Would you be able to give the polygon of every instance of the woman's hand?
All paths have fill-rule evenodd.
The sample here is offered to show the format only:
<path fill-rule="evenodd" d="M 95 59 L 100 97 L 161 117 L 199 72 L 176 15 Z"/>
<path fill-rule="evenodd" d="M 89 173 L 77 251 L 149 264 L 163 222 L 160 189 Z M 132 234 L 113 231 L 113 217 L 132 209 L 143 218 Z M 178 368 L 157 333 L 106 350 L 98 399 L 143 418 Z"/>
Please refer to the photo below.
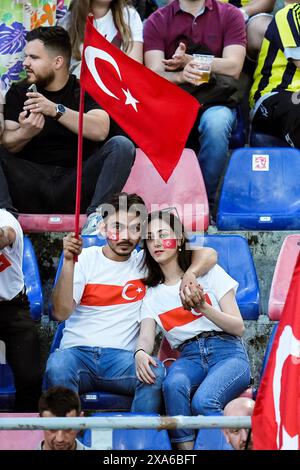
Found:
<path fill-rule="evenodd" d="M 150 364 L 154 366 L 155 367 L 157 367 L 157 364 L 155 360 L 148 354 L 144 351 L 143 350 L 139 350 L 135 355 L 136 374 L 139 380 L 145 383 L 150 384 L 154 384 L 155 382 L 155 375 L 152 370 L 150 366 Z"/>
<path fill-rule="evenodd" d="M 184 275 L 181 282 L 179 294 L 184 308 L 187 310 L 191 310 L 191 309 L 196 307 L 203 302 L 204 296 L 203 289 L 199 284 L 196 275 L 191 271 L 187 270 Z"/>

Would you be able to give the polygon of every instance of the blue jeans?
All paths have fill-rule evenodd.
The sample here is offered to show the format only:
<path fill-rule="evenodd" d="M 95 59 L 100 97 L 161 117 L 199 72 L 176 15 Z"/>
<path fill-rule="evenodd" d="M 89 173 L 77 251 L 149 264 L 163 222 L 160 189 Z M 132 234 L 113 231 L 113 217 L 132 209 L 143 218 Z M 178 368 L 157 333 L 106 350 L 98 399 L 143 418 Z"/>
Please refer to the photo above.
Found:
<path fill-rule="evenodd" d="M 199 163 L 201 168 L 205 184 L 210 205 L 214 202 L 218 185 L 225 168 L 228 156 L 229 143 L 232 132 L 236 125 L 236 110 L 223 106 L 213 106 L 205 111 L 201 116 L 198 128 L 200 145 L 200 150 L 198 156 Z"/>
<path fill-rule="evenodd" d="M 248 386 L 250 382 L 250 369 L 248 357 L 242 339 L 227 334 L 199 339 L 184 345 L 179 359 L 172 364 L 163 383 L 163 393 L 166 407 L 167 415 L 182 415 L 186 416 L 199 415 L 223 415 L 222 410 L 228 402 L 241 394 Z M 179 429 L 170 432 L 172 442 L 181 442 L 194 440 L 194 431 L 187 429 Z"/>
<path fill-rule="evenodd" d="M 80 394 L 92 391 L 105 391 L 118 394 L 130 395 L 134 395 L 131 411 L 149 413 L 160 412 L 162 397 L 161 391 L 163 379 L 165 375 L 165 370 L 162 364 L 157 360 L 158 366 L 152 368 L 156 376 L 155 384 L 151 385 L 145 384 L 137 379 L 135 371 L 135 364 L 133 352 L 119 349 L 109 348 L 89 347 L 84 346 L 65 349 L 58 349 L 49 356 L 46 368 L 46 384 L 47 388 L 54 386 L 61 385 L 71 389 Z"/>

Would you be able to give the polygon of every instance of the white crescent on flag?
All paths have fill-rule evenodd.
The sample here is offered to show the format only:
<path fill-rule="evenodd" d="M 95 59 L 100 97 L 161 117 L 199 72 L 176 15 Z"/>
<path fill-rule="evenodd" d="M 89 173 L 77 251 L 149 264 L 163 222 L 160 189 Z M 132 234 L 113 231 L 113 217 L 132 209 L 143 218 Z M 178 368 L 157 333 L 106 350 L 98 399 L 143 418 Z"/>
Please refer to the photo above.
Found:
<path fill-rule="evenodd" d="M 90 72 L 97 84 L 103 92 L 112 97 L 118 100 L 120 99 L 110 91 L 103 82 L 99 75 L 95 65 L 96 58 L 103 60 L 111 64 L 116 71 L 121 81 L 122 79 L 121 74 L 117 63 L 111 55 L 104 51 L 100 49 L 91 46 L 87 46 L 84 52 L 85 60 Z"/>
<path fill-rule="evenodd" d="M 125 285 L 122 291 L 122 297 L 126 300 L 133 300 L 137 297 L 136 296 L 132 297 L 127 296 L 126 291 L 127 293 L 127 289 L 131 286 L 135 286 L 133 285 L 135 284 L 129 283 Z"/>
<path fill-rule="evenodd" d="M 91 46 L 87 46 L 84 52 L 84 55 L 87 66 L 95 81 L 101 90 L 108 95 L 115 99 L 120 100 L 112 91 L 108 89 L 106 85 L 103 82 L 96 68 L 95 61 L 97 58 L 105 61 L 111 64 L 117 73 L 122 82 L 122 78 L 119 67 L 115 59 L 109 54 L 103 50 Z M 134 110 L 138 112 L 136 105 L 140 102 L 134 98 L 131 93 L 128 89 L 126 90 L 122 88 L 123 93 L 124 93 L 126 98 L 125 105 L 131 105 Z"/>
<path fill-rule="evenodd" d="M 285 362 L 290 355 L 296 358 L 300 358 L 300 341 L 294 336 L 293 331 L 290 325 L 287 325 L 283 330 L 280 336 L 276 353 L 276 360 L 273 379 L 273 393 L 274 399 L 275 417 L 277 425 L 277 448 L 283 450 L 287 450 L 298 449 L 298 444 L 299 436 L 297 435 L 291 437 L 283 426 L 282 432 L 282 444 L 280 448 L 280 431 L 282 419 L 280 411 L 281 381 L 282 372 Z"/>

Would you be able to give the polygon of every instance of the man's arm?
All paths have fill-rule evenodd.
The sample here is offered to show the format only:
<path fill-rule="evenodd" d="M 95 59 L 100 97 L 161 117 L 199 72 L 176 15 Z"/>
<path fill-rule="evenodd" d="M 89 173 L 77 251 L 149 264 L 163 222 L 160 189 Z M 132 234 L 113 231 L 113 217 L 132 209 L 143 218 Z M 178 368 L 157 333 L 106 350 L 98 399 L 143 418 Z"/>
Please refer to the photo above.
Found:
<path fill-rule="evenodd" d="M 145 60 L 145 65 L 150 69 L 164 78 L 173 83 L 178 85 L 184 83 L 185 81 L 183 78 L 183 71 L 166 71 L 165 66 L 163 61 L 165 60 L 165 55 L 163 51 L 157 50 L 152 50 L 145 52 L 144 58 Z"/>
<path fill-rule="evenodd" d="M 97 109 L 93 109 L 83 114 L 83 137 L 93 141 L 103 141 L 107 137 L 109 130 L 109 115 L 103 110 Z M 32 114 L 41 113 L 45 116 L 48 116 L 54 118 L 56 115 L 56 104 L 46 98 L 41 93 L 28 92 L 27 95 L 28 99 L 24 103 L 24 110 L 29 110 Z M 66 112 L 60 117 L 59 122 L 61 124 L 74 133 L 78 135 L 79 112 L 66 108 Z"/>
<path fill-rule="evenodd" d="M 53 312 L 54 317 L 59 321 L 63 321 L 69 318 L 75 308 L 76 304 L 73 298 L 74 268 L 75 270 L 74 255 L 79 255 L 82 250 L 82 241 L 75 238 L 74 234 L 72 233 L 63 238 L 63 256 L 64 254 L 63 266 L 58 280 L 52 294 Z"/>
<path fill-rule="evenodd" d="M 20 152 L 27 143 L 34 137 L 40 133 L 44 126 L 45 121 L 44 117 L 41 113 L 35 114 L 30 113 L 27 119 L 26 116 L 27 112 L 23 111 L 19 116 L 19 122 L 8 120 L 5 121 L 5 127 L 2 139 L 2 144 L 8 151 L 12 153 L 16 153 Z"/>
<path fill-rule="evenodd" d="M 243 9 L 248 15 L 250 17 L 259 13 L 264 13 L 262 12 L 269 13 L 274 9 L 275 4 L 275 0 L 253 0 L 243 7 Z"/>
<path fill-rule="evenodd" d="M 192 262 L 190 266 L 183 276 L 182 281 L 180 287 L 180 295 L 183 305 L 186 309 L 195 307 L 197 303 L 201 302 L 202 295 L 202 291 L 199 287 L 198 283 L 197 278 L 204 275 L 217 264 L 217 253 L 214 249 L 210 248 L 200 248 L 192 251 Z"/>
<path fill-rule="evenodd" d="M 6 226 L 0 228 L 0 250 L 3 250 L 5 247 L 13 245 L 16 239 L 16 234 L 15 230 L 12 227 Z"/>

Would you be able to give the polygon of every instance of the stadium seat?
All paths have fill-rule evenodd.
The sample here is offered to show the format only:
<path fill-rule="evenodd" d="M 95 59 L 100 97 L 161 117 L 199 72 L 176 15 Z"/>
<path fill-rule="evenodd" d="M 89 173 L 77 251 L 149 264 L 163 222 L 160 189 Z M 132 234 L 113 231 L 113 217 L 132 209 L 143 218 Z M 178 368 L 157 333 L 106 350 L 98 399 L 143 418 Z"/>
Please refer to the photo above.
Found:
<path fill-rule="evenodd" d="M 34 450 L 39 446 L 39 442 L 43 440 L 43 430 L 0 430 L 0 450 L 11 450 L 9 451 L 18 450 Z M 0 413 L 0 420 L 3 418 L 33 418 L 38 417 L 38 413 Z"/>
<path fill-rule="evenodd" d="M 26 290 L 30 304 L 30 309 L 31 317 L 36 321 L 40 320 L 43 309 L 43 298 L 42 289 L 38 266 L 36 257 L 33 246 L 29 238 L 25 236 L 24 239 L 23 267 L 24 279 Z M 0 361 L 0 409 L 9 410 L 13 408 L 15 394 L 15 390 L 13 374 L 9 365 Z"/>
<path fill-rule="evenodd" d="M 225 175 L 219 203 L 217 218 L 217 226 L 219 230 L 296 230 L 300 228 L 300 188 L 298 176 L 300 172 L 300 150 L 290 148 L 243 148 L 233 152 Z"/>
<path fill-rule="evenodd" d="M 43 298 L 41 281 L 36 257 L 34 249 L 32 244 L 29 238 L 25 236 L 24 241 L 23 266 L 24 280 L 26 288 L 26 292 L 30 303 L 30 307 L 31 317 L 36 321 L 40 320 L 43 310 Z"/>
<path fill-rule="evenodd" d="M 237 107 L 237 124 L 235 130 L 233 131 L 229 146 L 230 149 L 236 149 L 242 147 L 244 147 L 245 143 L 245 123 L 241 107 Z"/>
<path fill-rule="evenodd" d="M 250 147 L 259 147 L 263 148 L 268 147 L 289 147 L 288 143 L 285 141 L 277 137 L 270 135 L 253 131 L 252 129 L 250 132 Z"/>
<path fill-rule="evenodd" d="M 221 451 L 230 450 L 234 450 L 232 446 L 228 444 L 224 435 L 221 429 L 207 429 L 203 428 L 199 430 L 194 446 L 194 450 L 202 451 L 203 450 L 207 451 L 208 450 L 223 450 Z"/>
<path fill-rule="evenodd" d="M 86 410 L 96 410 L 100 411 L 103 410 L 128 411 L 130 410 L 133 397 L 124 395 L 115 394 L 103 391 L 91 391 L 81 395 L 82 408 Z M 63 322 L 58 325 L 50 350 L 50 354 L 55 351 L 59 347 L 63 334 L 65 323 Z"/>
<path fill-rule="evenodd" d="M 279 321 L 285 302 L 289 287 L 300 250 L 300 234 L 290 235 L 286 237 L 282 245 L 276 264 L 271 286 L 269 298 L 268 313 L 270 319 L 274 321 Z"/>
<path fill-rule="evenodd" d="M 138 193 L 144 200 L 148 211 L 175 206 L 187 230 L 200 231 L 207 230 L 209 222 L 209 212 L 206 191 L 200 167 L 196 156 L 193 150 L 185 149 L 175 169 L 168 182 L 165 183 L 146 155 L 138 148 L 134 165 L 124 189 L 127 193 Z"/>
<path fill-rule="evenodd" d="M 145 429 L 114 429 L 110 431 L 111 446 L 113 450 L 171 450 L 171 444 L 167 430 Z M 103 445 L 101 437 L 101 430 L 86 430 L 82 440 L 83 444 L 89 447 L 98 448 L 97 440 L 98 441 Z M 123 413 L 96 413 L 91 416 L 108 417 L 116 417 L 160 416 L 156 414 L 124 413 Z M 100 437 L 97 439 L 97 433 Z"/>
<path fill-rule="evenodd" d="M 123 190 L 129 193 L 136 193 L 143 197 L 148 210 L 153 209 L 176 206 L 180 216 L 183 216 L 183 221 L 187 229 L 192 230 L 207 230 L 209 222 L 209 212 L 206 191 L 200 167 L 196 156 L 193 150 L 185 149 L 175 169 L 168 182 L 165 183 L 151 162 L 141 149 L 137 149 L 136 159 L 127 182 Z M 74 231 L 74 214 L 20 214 L 19 219 L 21 226 L 25 232 L 41 232 L 48 231 L 53 232 Z M 83 213 L 80 217 L 80 227 L 84 226 L 86 217 Z"/>

